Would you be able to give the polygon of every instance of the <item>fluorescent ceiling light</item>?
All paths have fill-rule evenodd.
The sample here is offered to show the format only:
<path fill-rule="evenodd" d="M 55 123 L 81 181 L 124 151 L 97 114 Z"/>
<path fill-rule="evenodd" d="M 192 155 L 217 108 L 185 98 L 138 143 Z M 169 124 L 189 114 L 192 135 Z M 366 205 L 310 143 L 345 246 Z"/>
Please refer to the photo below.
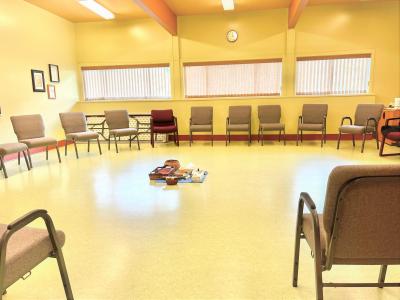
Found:
<path fill-rule="evenodd" d="M 234 10 L 234 0 L 220 0 L 222 1 L 222 5 L 224 10 Z"/>
<path fill-rule="evenodd" d="M 79 3 L 83 6 L 105 19 L 109 20 L 110 19 L 114 19 L 115 17 L 113 13 L 95 1 L 93 0 L 80 0 Z"/>

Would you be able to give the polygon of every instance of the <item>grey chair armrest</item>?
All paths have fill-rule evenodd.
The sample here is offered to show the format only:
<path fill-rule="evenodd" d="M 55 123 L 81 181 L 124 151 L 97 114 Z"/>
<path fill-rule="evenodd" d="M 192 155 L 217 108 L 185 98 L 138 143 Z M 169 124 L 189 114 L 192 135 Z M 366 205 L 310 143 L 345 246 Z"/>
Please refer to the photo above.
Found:
<path fill-rule="evenodd" d="M 17 219 L 8 225 L 7 228 L 10 231 L 17 231 L 26 226 L 35 220 L 39 218 L 44 218 L 49 217 L 46 210 L 40 209 L 36 210 L 34 210 Z"/>
<path fill-rule="evenodd" d="M 350 125 L 353 125 L 353 122 L 351 117 L 347 116 L 346 116 L 342 118 L 341 122 L 341 126 L 343 126 L 345 120 L 349 120 L 350 121 Z"/>
<path fill-rule="evenodd" d="M 304 205 L 305 204 L 310 213 L 312 217 L 313 230 L 314 240 L 314 247 L 315 251 L 314 255 L 316 260 L 321 261 L 321 254 L 320 235 L 320 231 L 319 220 L 317 211 L 316 206 L 314 202 L 308 193 L 304 192 L 300 194 L 299 204 L 298 207 L 298 213 L 297 220 L 298 224 L 302 224 L 302 219 L 303 215 Z"/>
<path fill-rule="evenodd" d="M 371 118 L 368 119 L 366 123 L 365 127 L 368 128 L 370 122 L 373 122 L 374 123 L 374 127 L 376 128 L 378 124 L 377 120 L 376 119 L 371 117 Z"/>

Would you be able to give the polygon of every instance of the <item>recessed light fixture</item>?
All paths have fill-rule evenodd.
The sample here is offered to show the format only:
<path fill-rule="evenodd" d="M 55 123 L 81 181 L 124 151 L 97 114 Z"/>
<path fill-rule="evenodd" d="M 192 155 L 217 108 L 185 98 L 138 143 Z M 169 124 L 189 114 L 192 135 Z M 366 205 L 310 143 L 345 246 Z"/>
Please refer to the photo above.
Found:
<path fill-rule="evenodd" d="M 105 19 L 109 20 L 110 19 L 114 19 L 115 17 L 113 13 L 95 1 L 93 0 L 80 0 L 79 3 L 83 6 Z"/>
<path fill-rule="evenodd" d="M 222 5 L 224 10 L 234 10 L 234 0 L 220 0 L 222 1 Z"/>

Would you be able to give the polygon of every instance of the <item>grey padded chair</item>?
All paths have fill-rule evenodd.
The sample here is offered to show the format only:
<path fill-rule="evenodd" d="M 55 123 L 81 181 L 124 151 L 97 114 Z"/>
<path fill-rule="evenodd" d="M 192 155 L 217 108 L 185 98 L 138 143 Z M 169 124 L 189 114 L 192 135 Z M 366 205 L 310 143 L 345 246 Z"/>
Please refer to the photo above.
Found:
<path fill-rule="evenodd" d="M 348 116 L 343 117 L 339 129 L 339 135 L 337 145 L 337 149 L 339 149 L 341 140 L 342 134 L 351 134 L 352 136 L 353 147 L 355 147 L 355 134 L 362 134 L 363 138 L 362 142 L 361 153 L 365 152 L 364 151 L 366 135 L 369 134 L 375 135 L 377 149 L 379 149 L 379 144 L 377 130 L 379 120 L 380 120 L 384 108 L 384 104 L 358 104 L 356 110 L 354 124 L 352 118 Z M 350 125 L 344 125 L 345 120 L 349 120 Z"/>
<path fill-rule="evenodd" d="M 191 107 L 191 111 L 190 126 L 189 130 L 190 134 L 190 147 L 193 142 L 193 132 L 210 132 L 211 134 L 211 143 L 213 146 L 213 107 L 208 106 L 206 107 Z"/>
<path fill-rule="evenodd" d="M 30 170 L 30 165 L 28 159 L 29 155 L 30 154 L 26 153 L 28 149 L 27 145 L 23 143 L 9 143 L 7 144 L 0 144 L 0 170 L 4 170 L 3 171 L 5 178 L 8 178 L 7 170 L 6 170 L 4 157 L 7 155 L 18 153 L 18 157 L 20 157 L 20 154 L 22 151 L 28 170 Z"/>
<path fill-rule="evenodd" d="M 24 275 L 30 274 L 31 270 L 49 257 L 56 258 L 64 288 L 66 299 L 70 300 L 74 299 L 66 267 L 62 251 L 61 249 L 65 242 L 65 234 L 61 231 L 56 231 L 52 220 L 46 210 L 34 210 L 8 225 L 0 224 L 0 300 L 6 292 L 9 287 L 21 278 L 25 278 Z M 25 227 L 40 217 L 46 223 L 46 229 L 38 229 Z"/>
<path fill-rule="evenodd" d="M 87 125 L 86 119 L 85 115 L 81 112 L 70 112 L 66 113 L 61 113 L 59 114 L 62 126 L 64 130 L 66 138 L 65 149 L 65 155 L 67 155 L 67 151 L 68 141 L 73 141 L 77 160 L 79 157 L 76 141 L 87 141 L 88 152 L 90 152 L 90 140 L 97 140 L 98 147 L 100 155 L 102 155 L 102 152 L 99 139 L 99 134 L 96 132 L 88 130 Z"/>
<path fill-rule="evenodd" d="M 248 136 L 248 144 L 250 147 L 251 141 L 251 106 L 229 106 L 229 114 L 226 121 L 226 145 L 231 142 L 231 132 L 247 132 Z"/>
<path fill-rule="evenodd" d="M 400 265 L 400 224 L 399 220 L 400 212 L 400 165 L 381 165 L 341 166 L 337 167 L 331 172 L 328 182 L 323 213 L 319 214 L 311 197 L 306 193 L 301 193 L 299 202 L 295 238 L 294 265 L 293 270 L 293 288 L 298 286 L 298 275 L 300 244 L 301 239 L 305 239 L 312 251 L 314 260 L 316 291 L 316 300 L 323 300 L 323 287 L 400 287 L 400 283 L 385 283 L 385 278 L 388 265 Z M 378 281 L 374 283 L 324 283 L 322 277 L 322 272 L 331 270 L 333 265 L 381 265 Z M 303 213 L 304 205 L 308 208 L 309 214 Z"/>
<path fill-rule="evenodd" d="M 303 104 L 302 114 L 298 120 L 298 126 L 296 144 L 298 147 L 299 137 L 302 143 L 303 141 L 303 131 L 321 131 L 321 147 L 323 147 L 323 144 L 326 143 L 326 121 L 328 110 L 328 104 Z"/>
<path fill-rule="evenodd" d="M 137 128 L 130 128 L 130 121 L 129 114 L 127 110 L 110 110 L 105 112 L 105 119 L 107 124 L 109 128 L 108 149 L 110 150 L 111 142 L 111 137 L 114 137 L 116 151 L 118 154 L 119 150 L 118 149 L 117 138 L 125 137 L 129 137 L 129 147 L 131 148 L 132 144 L 132 140 L 136 139 L 138 148 L 140 150 L 139 134 Z"/>
<path fill-rule="evenodd" d="M 284 146 L 286 143 L 285 124 L 281 123 L 281 105 L 263 105 L 258 107 L 259 128 L 258 137 L 259 142 L 261 137 L 262 146 L 264 143 L 264 131 L 279 131 L 279 143 L 281 140 L 281 135 L 283 130 L 283 134 Z"/>
<path fill-rule="evenodd" d="M 57 152 L 59 162 L 61 163 L 61 159 L 58 146 L 57 140 L 54 138 L 45 136 L 45 129 L 43 119 L 40 114 L 35 114 L 31 115 L 27 115 L 13 116 L 10 117 L 14 131 L 17 137 L 19 143 L 23 143 L 27 145 L 28 149 L 27 151 L 30 165 L 31 169 L 33 166 L 32 161 L 30 153 L 30 149 L 35 148 L 42 147 L 46 147 L 46 160 L 48 160 L 48 153 L 49 147 L 55 147 Z M 20 164 L 20 157 L 18 153 L 18 161 Z"/>

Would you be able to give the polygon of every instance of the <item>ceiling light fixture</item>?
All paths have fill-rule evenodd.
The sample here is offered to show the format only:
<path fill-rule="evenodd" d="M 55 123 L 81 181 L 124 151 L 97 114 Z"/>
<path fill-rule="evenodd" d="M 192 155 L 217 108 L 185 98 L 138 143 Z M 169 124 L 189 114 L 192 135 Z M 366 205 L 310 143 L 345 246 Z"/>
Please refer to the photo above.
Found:
<path fill-rule="evenodd" d="M 79 3 L 83 6 L 105 19 L 109 20 L 110 19 L 114 19 L 115 17 L 113 13 L 95 1 L 93 0 L 80 0 Z"/>
<path fill-rule="evenodd" d="M 234 10 L 234 0 L 220 0 L 222 1 L 222 5 L 224 10 Z"/>

